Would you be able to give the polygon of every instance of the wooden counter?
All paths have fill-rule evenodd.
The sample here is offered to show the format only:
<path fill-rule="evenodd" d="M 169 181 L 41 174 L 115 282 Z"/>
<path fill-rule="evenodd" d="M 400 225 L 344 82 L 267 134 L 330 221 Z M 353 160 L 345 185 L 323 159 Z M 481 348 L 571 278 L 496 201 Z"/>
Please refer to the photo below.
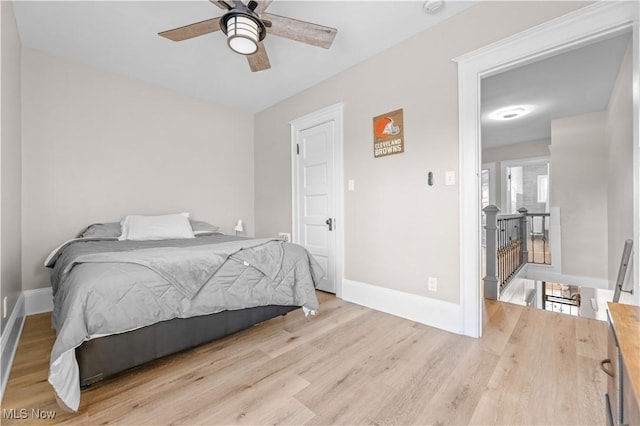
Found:
<path fill-rule="evenodd" d="M 640 307 L 615 303 L 608 303 L 609 317 L 621 356 L 621 364 L 618 378 L 622 383 L 622 408 L 623 424 L 638 424 L 640 418 Z"/>

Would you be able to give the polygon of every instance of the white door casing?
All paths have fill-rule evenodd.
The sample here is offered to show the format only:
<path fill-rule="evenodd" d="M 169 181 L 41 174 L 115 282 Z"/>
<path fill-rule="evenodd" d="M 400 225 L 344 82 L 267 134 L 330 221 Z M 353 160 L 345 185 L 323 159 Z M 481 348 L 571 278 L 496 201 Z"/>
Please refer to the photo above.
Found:
<path fill-rule="evenodd" d="M 454 59 L 458 64 L 460 179 L 460 295 L 462 334 L 474 337 L 482 336 L 482 287 L 480 283 L 480 246 L 481 224 L 479 207 L 480 139 L 480 79 L 515 67 L 630 30 L 633 32 L 633 93 L 634 207 L 634 245 L 637 245 L 640 225 L 640 134 L 640 61 L 639 2 L 624 1 L 616 2 L 600 1 Z M 640 268 L 634 268 L 634 288 L 638 285 Z M 640 264 L 640 249 L 634 252 L 634 264 Z"/>
<path fill-rule="evenodd" d="M 342 269 L 342 238 L 343 234 L 342 217 L 342 164 L 341 160 L 342 142 L 342 105 L 336 105 L 308 115 L 291 122 L 292 158 L 292 195 L 293 213 L 292 241 L 305 247 L 320 264 L 327 276 L 317 284 L 317 289 L 341 295 Z"/>

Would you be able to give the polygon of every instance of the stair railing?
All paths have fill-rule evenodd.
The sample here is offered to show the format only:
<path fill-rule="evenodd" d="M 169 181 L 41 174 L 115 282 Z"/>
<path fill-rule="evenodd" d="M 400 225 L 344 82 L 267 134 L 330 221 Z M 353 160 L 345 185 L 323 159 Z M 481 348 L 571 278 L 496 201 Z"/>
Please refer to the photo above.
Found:
<path fill-rule="evenodd" d="M 497 300 L 500 294 L 528 261 L 527 236 L 527 208 L 519 208 L 518 214 L 506 215 L 498 215 L 500 209 L 494 205 L 489 205 L 483 209 L 486 216 L 486 273 L 483 280 L 484 286 L 484 294 L 486 298 Z"/>

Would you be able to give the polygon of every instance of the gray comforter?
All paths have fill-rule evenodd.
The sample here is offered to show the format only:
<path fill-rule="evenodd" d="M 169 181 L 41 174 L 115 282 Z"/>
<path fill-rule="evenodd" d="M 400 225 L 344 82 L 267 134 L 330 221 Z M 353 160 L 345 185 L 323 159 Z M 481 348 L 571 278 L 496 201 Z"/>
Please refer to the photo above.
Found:
<path fill-rule="evenodd" d="M 49 260 L 54 298 L 53 324 L 58 334 L 52 350 L 49 379 L 61 403 L 71 410 L 77 410 L 80 401 L 79 376 L 74 349 L 87 339 L 129 331 L 161 321 L 209 314 L 222 311 L 269 305 L 303 306 L 306 312 L 319 309 L 314 289 L 324 273 L 313 257 L 303 247 L 276 240 L 240 239 L 220 234 L 214 234 L 187 240 L 172 240 L 154 241 L 76 240 L 58 250 Z"/>

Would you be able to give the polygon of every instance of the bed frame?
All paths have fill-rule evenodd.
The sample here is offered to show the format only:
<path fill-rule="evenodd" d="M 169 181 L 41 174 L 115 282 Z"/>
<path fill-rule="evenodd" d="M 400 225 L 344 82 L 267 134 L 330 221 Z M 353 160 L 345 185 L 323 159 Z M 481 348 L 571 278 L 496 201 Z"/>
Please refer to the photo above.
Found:
<path fill-rule="evenodd" d="M 224 311 L 214 314 L 183 319 L 179 318 L 161 322 L 129 332 L 102 337 L 86 341 L 75 350 L 80 372 L 80 385 L 84 387 L 106 378 L 156 359 L 182 351 L 232 334 L 272 318 L 283 315 L 300 307 L 294 306 L 278 306 L 272 305 L 229 311 Z"/>

